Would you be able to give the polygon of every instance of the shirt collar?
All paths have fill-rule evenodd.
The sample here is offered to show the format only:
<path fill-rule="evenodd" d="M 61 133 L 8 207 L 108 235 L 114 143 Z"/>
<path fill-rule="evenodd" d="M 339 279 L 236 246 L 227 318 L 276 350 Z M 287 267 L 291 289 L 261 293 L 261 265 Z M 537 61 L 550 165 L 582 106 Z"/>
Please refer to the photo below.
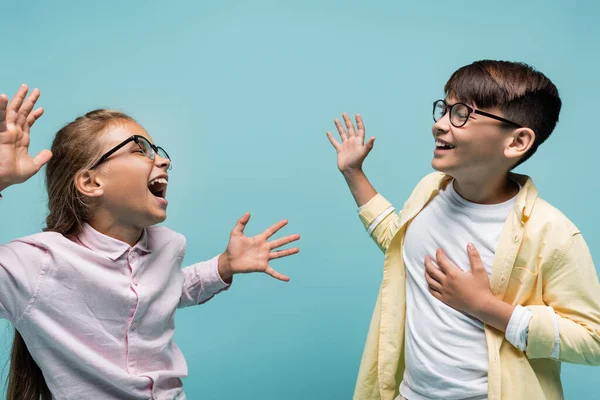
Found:
<path fill-rule="evenodd" d="M 109 258 L 114 261 L 121 257 L 121 256 L 132 248 L 126 243 L 119 240 L 103 234 L 91 227 L 88 223 L 84 223 L 81 232 L 77 237 L 80 242 L 86 247 Z M 146 253 L 150 253 L 151 251 L 148 244 L 148 237 L 147 230 L 144 228 L 141 238 L 132 249 L 138 249 L 142 252 Z"/>
<path fill-rule="evenodd" d="M 513 173 L 509 173 L 509 177 L 519 183 L 522 187 L 515 201 L 515 208 L 521 222 L 525 224 L 531 215 L 535 202 L 538 197 L 538 192 L 530 176 Z M 440 174 L 440 179 L 437 187 L 438 191 L 444 190 L 449 183 L 453 180 L 452 176 L 444 174 Z"/>

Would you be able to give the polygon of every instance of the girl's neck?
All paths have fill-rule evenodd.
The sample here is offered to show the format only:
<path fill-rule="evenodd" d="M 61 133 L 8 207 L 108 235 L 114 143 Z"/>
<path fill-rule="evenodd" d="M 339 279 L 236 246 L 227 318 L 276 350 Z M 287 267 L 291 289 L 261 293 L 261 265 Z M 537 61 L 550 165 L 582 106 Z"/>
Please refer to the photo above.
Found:
<path fill-rule="evenodd" d="M 133 248 L 142 236 L 143 232 L 143 228 L 122 225 L 108 218 L 95 217 L 88 222 L 90 226 L 99 232 L 105 235 L 121 241 L 128 244 L 128 245 Z"/>
<path fill-rule="evenodd" d="M 488 175 L 475 177 L 470 179 L 466 178 L 459 179 L 455 178 L 454 183 L 454 188 L 459 195 L 469 201 L 480 204 L 498 204 L 509 200 L 515 196 L 519 190 L 519 185 L 509 178 L 508 174 L 504 174 L 493 176 Z"/>

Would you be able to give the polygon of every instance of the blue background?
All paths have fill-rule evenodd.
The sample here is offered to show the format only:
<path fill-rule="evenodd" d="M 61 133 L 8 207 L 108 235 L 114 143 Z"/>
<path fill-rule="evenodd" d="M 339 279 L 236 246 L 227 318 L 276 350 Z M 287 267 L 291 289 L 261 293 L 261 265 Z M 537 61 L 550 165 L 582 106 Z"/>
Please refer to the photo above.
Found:
<path fill-rule="evenodd" d="M 34 128 L 31 151 L 49 147 L 54 134 L 63 124 L 92 109 L 102 107 L 117 108 L 132 114 L 173 157 L 169 194 L 169 216 L 166 225 L 186 235 L 188 243 L 187 263 L 210 258 L 225 249 L 230 229 L 246 210 L 253 214 L 246 233 L 254 235 L 281 218 L 291 221 L 285 233 L 301 233 L 301 254 L 272 264 L 293 279 L 286 284 L 260 274 L 237 276 L 233 287 L 207 304 L 178 311 L 176 339 L 188 360 L 189 376 L 184 382 L 189 399 L 349 399 L 352 395 L 361 354 L 381 278 L 383 256 L 364 231 L 345 182 L 337 170 L 335 152 L 324 135 L 343 111 L 363 114 L 368 134 L 378 138 L 364 168 L 378 190 L 400 207 L 418 180 L 432 170 L 431 101 L 443 96 L 443 85 L 456 68 L 482 58 L 524 61 L 543 71 L 559 88 L 564 105 L 559 124 L 549 141 L 518 171 L 532 175 L 543 197 L 563 211 L 582 231 L 595 257 L 600 257 L 599 181 L 597 177 L 597 116 L 600 79 L 598 74 L 600 29 L 596 20 L 600 6 L 592 1 L 415 2 L 297 1 L 129 2 L 106 0 L 99 2 L 1 2 L 0 19 L 3 35 L 0 60 L 0 91 L 12 96 L 22 81 L 42 90 L 41 104 L 47 112 Z M 46 196 L 41 173 L 28 182 L 5 191 L 0 210 L 0 242 L 37 232 L 44 226 Z M 600 369 L 564 364 L 563 380 L 567 398 L 593 398 Z M 11 345 L 11 327 L 1 321 L 0 371 Z"/>

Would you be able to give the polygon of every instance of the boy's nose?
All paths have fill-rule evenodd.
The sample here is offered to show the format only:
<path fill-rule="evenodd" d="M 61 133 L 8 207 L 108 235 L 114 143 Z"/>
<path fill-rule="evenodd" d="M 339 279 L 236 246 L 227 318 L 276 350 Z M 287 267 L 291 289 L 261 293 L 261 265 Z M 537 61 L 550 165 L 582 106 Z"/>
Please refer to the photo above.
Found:
<path fill-rule="evenodd" d="M 438 136 L 441 133 L 445 133 L 449 131 L 450 127 L 450 119 L 448 111 L 444 116 L 434 123 L 432 127 L 432 133 L 434 137 Z"/>

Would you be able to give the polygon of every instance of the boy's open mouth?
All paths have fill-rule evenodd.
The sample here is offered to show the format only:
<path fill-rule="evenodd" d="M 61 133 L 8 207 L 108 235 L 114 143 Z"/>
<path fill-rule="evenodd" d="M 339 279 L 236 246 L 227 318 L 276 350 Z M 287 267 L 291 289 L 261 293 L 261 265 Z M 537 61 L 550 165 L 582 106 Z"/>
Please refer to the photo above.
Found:
<path fill-rule="evenodd" d="M 166 195 L 166 191 L 168 183 L 168 179 L 166 177 L 160 176 L 162 177 L 157 177 L 151 180 L 148 184 L 148 188 L 153 195 L 157 197 L 164 198 L 165 198 Z"/>
<path fill-rule="evenodd" d="M 436 149 L 443 150 L 449 150 L 454 148 L 455 147 L 446 142 L 440 139 L 436 139 L 435 143 Z"/>

